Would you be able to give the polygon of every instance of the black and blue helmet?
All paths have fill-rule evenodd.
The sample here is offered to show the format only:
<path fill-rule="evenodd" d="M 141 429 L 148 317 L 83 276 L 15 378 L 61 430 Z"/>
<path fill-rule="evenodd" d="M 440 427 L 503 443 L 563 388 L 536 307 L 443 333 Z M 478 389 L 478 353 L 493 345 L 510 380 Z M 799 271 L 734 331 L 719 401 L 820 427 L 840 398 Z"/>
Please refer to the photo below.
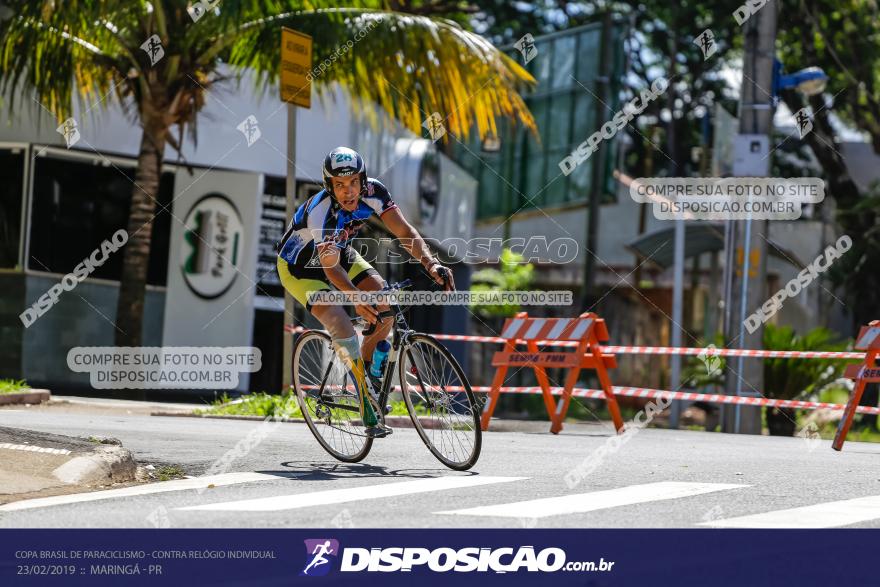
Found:
<path fill-rule="evenodd" d="M 324 186 L 328 193 L 335 198 L 332 186 L 332 178 L 348 176 L 359 174 L 362 193 L 365 192 L 367 184 L 367 176 L 365 163 L 362 157 L 355 151 L 347 147 L 337 147 L 330 152 L 325 158 L 323 166 L 323 178 Z"/>

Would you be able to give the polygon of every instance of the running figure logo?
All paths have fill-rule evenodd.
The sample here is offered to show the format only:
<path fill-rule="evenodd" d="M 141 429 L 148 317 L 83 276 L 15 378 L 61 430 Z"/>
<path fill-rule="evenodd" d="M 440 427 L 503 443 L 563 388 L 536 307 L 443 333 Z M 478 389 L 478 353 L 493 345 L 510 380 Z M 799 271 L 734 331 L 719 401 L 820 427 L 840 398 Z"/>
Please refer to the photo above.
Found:
<path fill-rule="evenodd" d="M 802 139 L 813 130 L 813 125 L 806 108 L 803 108 L 794 114 L 800 137 Z"/>
<path fill-rule="evenodd" d="M 259 140 L 261 136 L 261 131 L 258 125 L 258 121 L 254 115 L 249 115 L 246 119 L 239 124 L 236 128 L 245 136 L 248 147 L 252 146 L 255 142 Z"/>
<path fill-rule="evenodd" d="M 154 34 L 146 40 L 140 47 L 144 51 L 146 52 L 149 57 L 152 66 L 154 66 L 163 58 L 165 53 L 164 48 L 158 35 Z"/>
<path fill-rule="evenodd" d="M 329 556 L 334 558 L 338 556 L 339 552 L 339 542 L 334 539 L 305 539 L 305 544 L 307 555 L 307 564 L 300 574 L 300 576 L 322 576 L 327 574 L 331 568 Z"/>
<path fill-rule="evenodd" d="M 539 53 L 535 45 L 534 38 L 530 33 L 527 33 L 515 43 L 514 46 L 521 54 L 524 60 L 524 64 L 528 63 Z"/>
<path fill-rule="evenodd" d="M 713 31 L 711 29 L 707 29 L 700 34 L 700 35 L 693 39 L 693 43 L 697 45 L 701 50 L 705 61 L 717 51 L 717 46 L 715 43 L 715 39 Z"/>

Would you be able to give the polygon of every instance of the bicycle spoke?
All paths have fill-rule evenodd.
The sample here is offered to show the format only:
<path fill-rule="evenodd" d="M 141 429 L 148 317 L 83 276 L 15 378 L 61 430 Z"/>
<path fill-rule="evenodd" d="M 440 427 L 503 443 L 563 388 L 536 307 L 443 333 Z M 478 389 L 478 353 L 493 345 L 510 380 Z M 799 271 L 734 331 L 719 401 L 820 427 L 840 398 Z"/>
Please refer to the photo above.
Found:
<path fill-rule="evenodd" d="M 423 439 L 441 461 L 450 466 L 466 468 L 472 465 L 478 452 L 479 431 L 477 408 L 472 399 L 473 395 L 466 391 L 466 384 L 441 345 L 425 337 L 419 337 L 405 350 L 401 374 L 404 393 L 420 423 L 418 427 Z"/>
<path fill-rule="evenodd" d="M 324 335 L 311 334 L 309 339 L 302 340 L 296 355 L 297 360 L 294 366 L 294 385 L 304 407 L 304 415 L 316 437 L 331 454 L 343 460 L 357 460 L 367 453 L 366 437 L 362 434 L 357 391 L 353 388 L 348 376 L 348 370 L 343 366 L 330 345 L 329 338 Z"/>

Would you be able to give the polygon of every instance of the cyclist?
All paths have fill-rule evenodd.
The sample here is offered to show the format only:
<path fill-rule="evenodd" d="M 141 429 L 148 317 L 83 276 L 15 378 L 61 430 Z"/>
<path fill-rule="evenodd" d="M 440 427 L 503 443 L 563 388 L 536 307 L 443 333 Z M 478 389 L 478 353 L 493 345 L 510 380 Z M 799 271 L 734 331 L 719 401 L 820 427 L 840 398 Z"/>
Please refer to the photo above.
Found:
<path fill-rule="evenodd" d="M 358 391 L 361 415 L 368 437 L 384 437 L 392 430 L 379 422 L 374 405 L 376 397 L 367 376 L 369 364 L 363 358 L 371 358 L 377 342 L 386 338 L 392 326 L 391 311 L 387 305 L 355 304 L 355 311 L 369 324 L 361 347 L 347 312 L 338 305 L 311 305 L 308 294 L 318 291 L 377 291 L 386 286 L 385 282 L 375 269 L 355 251 L 350 242 L 370 216 L 377 215 L 408 252 L 422 264 L 433 279 L 447 290 L 454 290 L 453 273 L 434 258 L 424 240 L 406 220 L 382 183 L 367 176 L 364 160 L 356 151 L 346 147 L 337 147 L 325 157 L 322 170 L 324 188 L 298 207 L 278 247 L 277 269 L 283 286 L 301 304 L 320 321 L 330 334 L 335 350 L 347 367 Z"/>

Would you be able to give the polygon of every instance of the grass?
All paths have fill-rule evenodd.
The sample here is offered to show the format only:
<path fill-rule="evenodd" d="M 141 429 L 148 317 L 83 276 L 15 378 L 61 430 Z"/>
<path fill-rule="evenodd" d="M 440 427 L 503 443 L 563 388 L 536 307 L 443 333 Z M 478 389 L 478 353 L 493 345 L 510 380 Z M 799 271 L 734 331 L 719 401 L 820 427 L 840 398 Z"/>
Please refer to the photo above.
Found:
<path fill-rule="evenodd" d="M 302 414 L 295 396 L 292 392 L 281 394 L 270 394 L 263 392 L 248 394 L 237 400 L 232 400 L 226 395 L 214 401 L 210 408 L 195 411 L 199 415 L 236 415 L 265 417 L 294 418 L 302 418 Z M 404 400 L 390 402 L 392 409 L 389 415 L 398 416 L 408 416 Z M 427 416 L 428 412 L 424 406 L 416 404 L 416 414 Z"/>
<path fill-rule="evenodd" d="M 196 411 L 197 414 L 212 415 L 238 415 L 287 418 L 301 418 L 302 415 L 293 392 L 288 392 L 280 395 L 259 392 L 247 395 L 237 400 L 232 400 L 224 394 L 221 398 L 215 400 L 210 408 Z"/>
<path fill-rule="evenodd" d="M 167 481 L 184 477 L 184 471 L 180 466 L 174 465 L 166 465 L 158 468 L 156 472 L 159 481 Z"/>
<path fill-rule="evenodd" d="M 0 379 L 0 394 L 20 393 L 31 389 L 24 380 Z"/>

